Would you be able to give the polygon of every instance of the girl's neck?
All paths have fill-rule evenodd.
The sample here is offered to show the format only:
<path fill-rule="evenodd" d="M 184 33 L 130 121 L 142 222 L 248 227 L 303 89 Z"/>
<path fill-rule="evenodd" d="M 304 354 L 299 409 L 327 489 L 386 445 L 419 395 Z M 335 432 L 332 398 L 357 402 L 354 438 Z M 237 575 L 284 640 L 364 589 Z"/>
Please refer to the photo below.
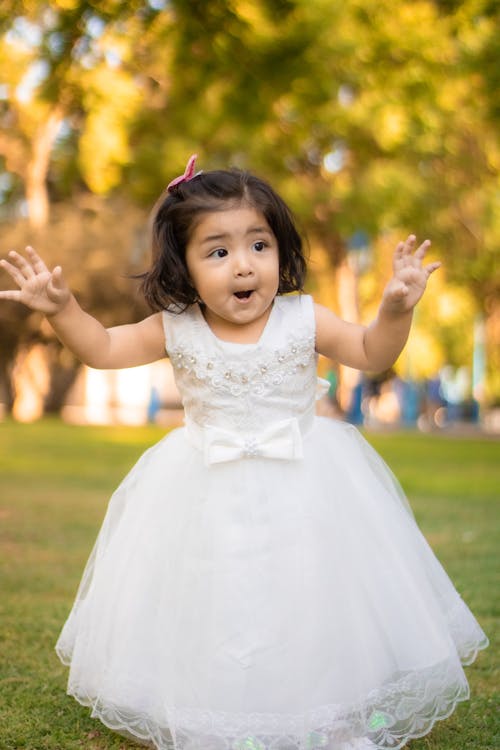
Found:
<path fill-rule="evenodd" d="M 228 343 L 245 344 L 257 344 L 260 340 L 265 329 L 273 308 L 273 302 L 260 317 L 247 323 L 239 324 L 228 321 L 220 317 L 215 314 L 203 304 L 198 305 L 207 325 L 216 338 Z"/>

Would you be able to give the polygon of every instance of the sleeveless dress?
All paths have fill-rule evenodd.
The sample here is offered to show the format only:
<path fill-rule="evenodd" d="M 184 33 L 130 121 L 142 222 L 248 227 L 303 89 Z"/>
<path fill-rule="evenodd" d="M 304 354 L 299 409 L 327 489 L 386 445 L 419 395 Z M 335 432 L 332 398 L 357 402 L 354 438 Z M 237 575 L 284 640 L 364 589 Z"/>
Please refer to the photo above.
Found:
<path fill-rule="evenodd" d="M 58 656 L 70 667 L 68 691 L 109 727 L 162 750 L 299 750 L 359 748 L 395 749 L 428 732 L 436 720 L 447 717 L 469 693 L 462 665 L 471 663 L 488 640 L 423 538 L 393 474 L 352 425 L 313 415 L 317 390 L 314 313 L 310 296 L 277 297 L 258 344 L 225 343 L 214 336 L 197 305 L 179 315 L 163 312 L 167 349 L 183 399 L 187 421 L 146 452 L 113 495 L 72 610 L 57 643 Z"/>

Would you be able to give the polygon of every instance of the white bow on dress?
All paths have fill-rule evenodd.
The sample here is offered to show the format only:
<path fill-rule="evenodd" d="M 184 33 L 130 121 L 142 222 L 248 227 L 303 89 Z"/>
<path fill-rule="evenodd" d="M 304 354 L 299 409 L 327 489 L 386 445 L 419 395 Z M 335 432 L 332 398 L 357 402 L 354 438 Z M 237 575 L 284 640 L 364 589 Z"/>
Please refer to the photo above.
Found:
<path fill-rule="evenodd" d="M 205 426 L 203 430 L 203 444 L 205 463 L 209 465 L 246 458 L 266 458 L 288 460 L 303 458 L 302 437 L 297 418 L 290 418 L 272 424 L 255 433 L 245 434 L 211 425 Z"/>

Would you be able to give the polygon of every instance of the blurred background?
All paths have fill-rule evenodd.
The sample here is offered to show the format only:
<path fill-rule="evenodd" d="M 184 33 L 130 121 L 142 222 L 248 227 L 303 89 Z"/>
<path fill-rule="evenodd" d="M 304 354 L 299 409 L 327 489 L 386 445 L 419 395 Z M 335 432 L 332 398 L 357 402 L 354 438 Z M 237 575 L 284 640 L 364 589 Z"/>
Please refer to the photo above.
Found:
<path fill-rule="evenodd" d="M 132 277 L 149 265 L 148 217 L 153 203 L 169 181 L 183 171 L 190 153 L 199 153 L 199 169 L 245 167 L 269 180 L 292 208 L 308 241 L 310 261 L 307 291 L 350 321 L 372 320 L 389 274 L 393 249 L 410 231 L 433 242 L 430 258 L 443 261 L 417 311 L 410 341 L 394 368 L 384 374 L 360 373 L 321 360 L 320 372 L 331 384 L 320 410 L 369 427 L 414 426 L 422 431 L 463 429 L 500 433 L 500 34 L 500 7 L 495 0 L 175 0 L 80 2 L 76 0 L 0 2 L 0 255 L 32 243 L 51 265 L 60 264 L 80 303 L 107 326 L 137 320 L 148 313 Z M 83 367 L 58 343 L 42 316 L 4 301 L 0 306 L 0 414 L 28 423 L 53 412 L 74 423 L 177 424 L 183 416 L 168 361 L 127 371 L 99 372 Z M 0 288 L 10 288 L 10 279 L 3 273 Z"/>

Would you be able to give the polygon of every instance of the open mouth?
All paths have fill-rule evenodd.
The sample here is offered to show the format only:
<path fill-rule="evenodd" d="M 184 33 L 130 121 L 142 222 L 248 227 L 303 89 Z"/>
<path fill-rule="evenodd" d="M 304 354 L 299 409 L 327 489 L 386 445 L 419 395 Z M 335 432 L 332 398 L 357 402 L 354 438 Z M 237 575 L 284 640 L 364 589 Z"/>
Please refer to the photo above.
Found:
<path fill-rule="evenodd" d="M 234 293 L 235 296 L 239 299 L 247 299 L 250 297 L 254 290 L 247 290 L 243 291 L 239 291 Z"/>

